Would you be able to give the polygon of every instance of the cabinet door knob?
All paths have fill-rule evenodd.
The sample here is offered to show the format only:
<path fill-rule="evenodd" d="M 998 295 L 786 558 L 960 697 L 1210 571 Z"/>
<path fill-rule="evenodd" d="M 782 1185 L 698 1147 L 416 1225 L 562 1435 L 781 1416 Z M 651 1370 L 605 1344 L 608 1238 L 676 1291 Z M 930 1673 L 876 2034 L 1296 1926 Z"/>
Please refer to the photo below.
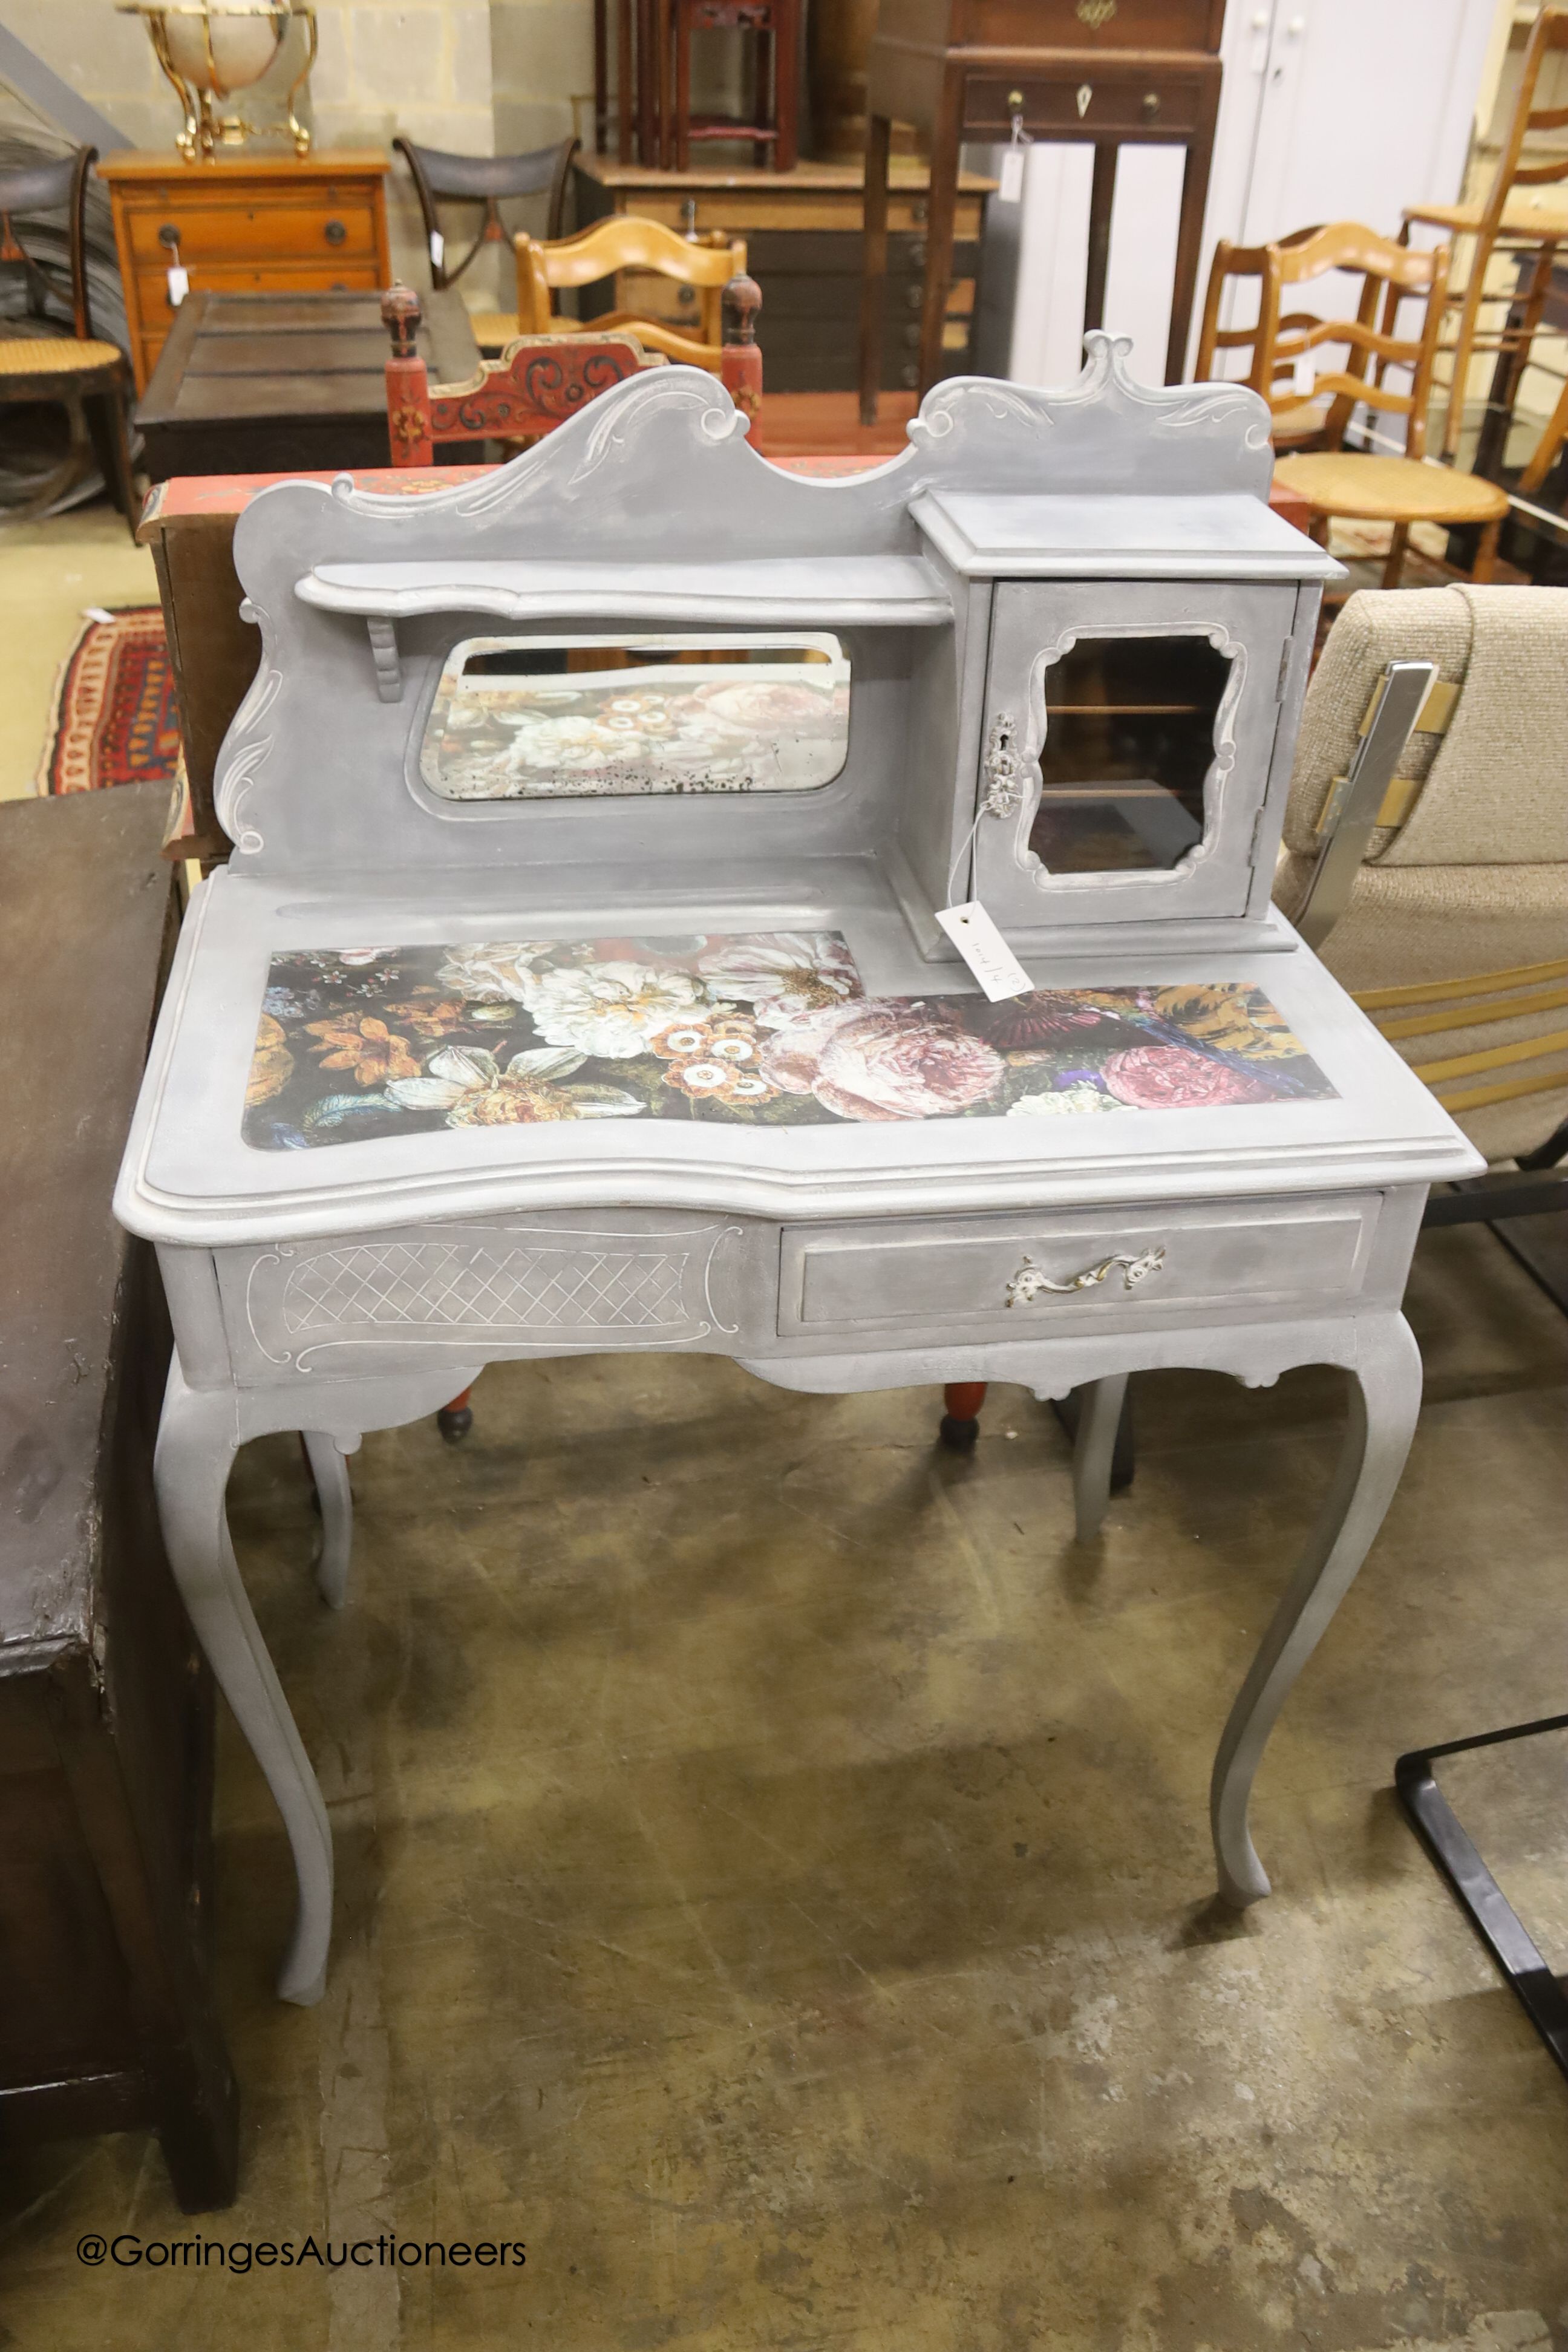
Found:
<path fill-rule="evenodd" d="M 340 220 L 334 218 L 327 221 L 324 227 L 324 235 L 327 242 L 333 246 L 340 246 L 346 241 L 347 231 L 345 225 Z"/>

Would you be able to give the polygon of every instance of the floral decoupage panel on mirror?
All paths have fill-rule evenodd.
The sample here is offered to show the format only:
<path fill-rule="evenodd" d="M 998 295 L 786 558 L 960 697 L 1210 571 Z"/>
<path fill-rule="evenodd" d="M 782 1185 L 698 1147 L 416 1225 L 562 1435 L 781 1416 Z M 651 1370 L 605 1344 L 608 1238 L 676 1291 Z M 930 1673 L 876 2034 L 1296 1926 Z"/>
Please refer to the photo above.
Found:
<path fill-rule="evenodd" d="M 295 950 L 271 959 L 242 1130 L 259 1150 L 300 1150 L 432 1129 L 590 1118 L 647 1118 L 792 1125 L 965 1117 L 1059 1118 L 1163 1108 L 1224 1108 L 1329 1097 L 1335 1092 L 1264 992 L 1246 982 L 1038 991 L 998 1003 L 952 994 L 868 997 L 846 940 L 837 932 L 752 932 Z"/>
<path fill-rule="evenodd" d="M 814 791 L 841 772 L 847 752 L 850 667 L 836 636 L 796 633 L 721 637 L 686 634 L 615 638 L 582 635 L 468 638 L 453 646 L 444 664 L 423 738 L 419 771 L 428 790 L 445 799 L 479 800 Z"/>

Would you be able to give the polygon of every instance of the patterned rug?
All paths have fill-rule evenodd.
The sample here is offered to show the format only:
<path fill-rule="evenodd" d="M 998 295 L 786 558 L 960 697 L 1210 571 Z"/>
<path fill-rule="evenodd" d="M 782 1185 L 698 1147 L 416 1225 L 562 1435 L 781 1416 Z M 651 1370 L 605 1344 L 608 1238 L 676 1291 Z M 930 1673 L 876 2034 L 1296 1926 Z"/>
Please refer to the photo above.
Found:
<path fill-rule="evenodd" d="M 172 671 L 161 611 L 156 605 L 127 607 L 106 620 L 89 618 L 63 666 L 57 687 L 50 727 L 36 784 L 40 794 L 57 795 L 139 782 L 174 782 L 181 747 Z"/>

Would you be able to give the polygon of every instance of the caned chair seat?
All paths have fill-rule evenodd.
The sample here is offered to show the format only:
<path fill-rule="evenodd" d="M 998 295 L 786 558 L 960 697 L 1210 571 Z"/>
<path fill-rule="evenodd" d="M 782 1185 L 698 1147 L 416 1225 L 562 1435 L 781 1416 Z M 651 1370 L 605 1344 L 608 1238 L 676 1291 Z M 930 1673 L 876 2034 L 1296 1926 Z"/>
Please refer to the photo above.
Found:
<path fill-rule="evenodd" d="M 1539 238 L 1556 230 L 1568 238 L 1568 199 L 1561 187 L 1532 194 L 1517 190 L 1504 209 L 1498 226 L 1502 236 L 1520 235 Z M 1478 204 L 1437 205 L 1405 208 L 1403 216 L 1407 223 L 1436 226 L 1458 234 L 1476 234 L 1483 227 L 1487 208 Z"/>
<path fill-rule="evenodd" d="M 1408 523 L 1483 524 L 1500 519 L 1509 510 L 1506 494 L 1494 484 L 1448 468 L 1397 457 L 1326 451 L 1282 457 L 1275 467 L 1275 479 L 1300 495 L 1316 511 L 1339 517 Z"/>
<path fill-rule="evenodd" d="M 521 331 L 518 313 L 483 312 L 475 311 L 469 313 L 469 322 L 476 340 L 482 348 L 500 347 L 518 337 Z"/>
<path fill-rule="evenodd" d="M 31 375 L 49 373 L 70 373 L 117 363 L 123 358 L 118 346 L 110 342 L 64 336 L 33 337 L 0 336 L 0 375 Z"/>
<path fill-rule="evenodd" d="M 85 144 L 68 155 L 0 170 L 0 279 L 14 288 L 16 270 L 22 273 L 23 310 L 0 326 L 0 417 L 18 403 L 46 402 L 64 407 L 69 429 L 68 445 L 59 465 L 37 484 L 25 504 L 11 508 L 13 517 L 45 514 L 89 478 L 97 460 L 134 537 L 139 509 L 129 451 L 125 408 L 128 372 L 119 345 L 95 337 L 85 257 L 84 207 L 87 178 L 98 151 Z M 52 320 L 38 302 L 49 277 L 27 249 L 37 215 L 64 213 L 70 291 L 70 332 L 47 331 Z M 50 267 L 58 269 L 58 245 Z"/>
<path fill-rule="evenodd" d="M 1296 443 L 1317 436 L 1325 429 L 1331 403 L 1325 398 L 1310 400 L 1276 411 L 1271 424 L 1271 438 L 1277 450 L 1286 448 Z"/>

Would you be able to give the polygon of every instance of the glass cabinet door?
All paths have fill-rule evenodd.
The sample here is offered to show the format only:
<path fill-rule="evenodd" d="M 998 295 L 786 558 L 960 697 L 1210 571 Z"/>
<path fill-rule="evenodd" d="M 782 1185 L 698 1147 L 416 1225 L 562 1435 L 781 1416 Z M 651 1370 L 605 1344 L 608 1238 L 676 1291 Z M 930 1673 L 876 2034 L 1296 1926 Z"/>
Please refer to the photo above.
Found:
<path fill-rule="evenodd" d="M 999 583 L 995 592 L 974 858 L 974 893 L 1003 926 L 1082 925 L 1184 916 L 1241 916 L 1248 908 L 1253 836 L 1274 749 L 1283 658 L 1295 612 L 1295 590 L 1272 584 Z"/>

